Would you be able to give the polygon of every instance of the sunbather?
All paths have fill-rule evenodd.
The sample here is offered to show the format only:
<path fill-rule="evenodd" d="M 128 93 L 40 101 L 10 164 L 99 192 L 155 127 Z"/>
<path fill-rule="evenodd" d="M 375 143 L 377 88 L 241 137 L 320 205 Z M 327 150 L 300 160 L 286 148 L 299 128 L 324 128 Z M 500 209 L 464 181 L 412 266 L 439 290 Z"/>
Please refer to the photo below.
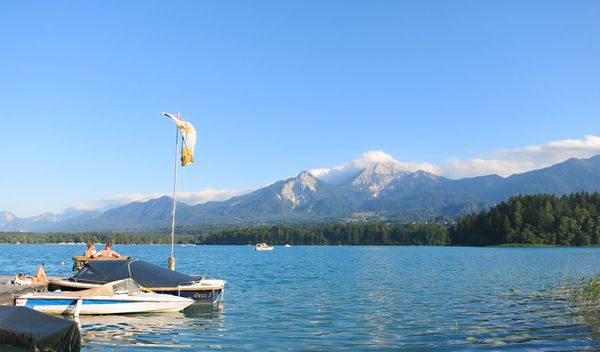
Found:
<path fill-rule="evenodd" d="M 44 264 L 42 264 L 37 270 L 36 275 L 35 277 L 29 276 L 25 276 L 25 274 L 24 273 L 20 273 L 16 275 L 14 282 L 17 285 L 22 285 L 41 284 L 46 283 L 48 282 L 44 268 Z"/>

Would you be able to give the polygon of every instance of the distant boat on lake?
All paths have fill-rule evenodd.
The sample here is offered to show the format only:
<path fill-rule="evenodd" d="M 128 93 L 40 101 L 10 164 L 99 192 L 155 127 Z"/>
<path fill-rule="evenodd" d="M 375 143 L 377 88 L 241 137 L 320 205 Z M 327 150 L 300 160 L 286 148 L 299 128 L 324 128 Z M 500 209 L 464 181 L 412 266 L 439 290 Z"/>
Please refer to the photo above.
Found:
<path fill-rule="evenodd" d="M 273 250 L 273 246 L 270 246 L 265 243 L 258 243 L 257 245 L 256 243 L 255 250 L 258 251 L 271 251 Z"/>

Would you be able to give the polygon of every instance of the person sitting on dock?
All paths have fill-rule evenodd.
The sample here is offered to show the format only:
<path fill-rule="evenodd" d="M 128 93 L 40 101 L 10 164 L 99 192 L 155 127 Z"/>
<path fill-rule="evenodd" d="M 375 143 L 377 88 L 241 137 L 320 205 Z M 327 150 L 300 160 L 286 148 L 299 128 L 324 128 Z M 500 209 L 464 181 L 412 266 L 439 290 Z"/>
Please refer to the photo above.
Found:
<path fill-rule="evenodd" d="M 115 251 L 114 252 L 111 248 L 112 246 L 112 242 L 108 242 L 105 246 L 105 249 L 98 252 L 92 256 L 93 258 L 102 257 L 114 257 L 118 258 L 122 256 L 121 255 Z"/>
<path fill-rule="evenodd" d="M 93 242 L 89 241 L 87 243 L 87 248 L 84 252 L 83 256 L 86 257 L 93 257 L 97 252 L 95 248 L 95 244 Z"/>

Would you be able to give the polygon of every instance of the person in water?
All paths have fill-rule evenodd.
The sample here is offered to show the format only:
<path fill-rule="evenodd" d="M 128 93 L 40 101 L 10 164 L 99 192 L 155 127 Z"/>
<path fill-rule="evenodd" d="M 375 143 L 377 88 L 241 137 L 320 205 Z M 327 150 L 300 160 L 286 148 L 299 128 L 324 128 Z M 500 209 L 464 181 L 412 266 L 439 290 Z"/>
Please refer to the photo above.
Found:
<path fill-rule="evenodd" d="M 121 257 L 121 255 L 115 251 L 114 252 L 111 248 L 112 246 L 112 242 L 109 242 L 105 244 L 105 249 L 98 252 L 91 257 L 97 258 L 95 257 Z"/>
<path fill-rule="evenodd" d="M 84 252 L 83 256 L 86 257 L 93 257 L 97 252 L 95 246 L 96 245 L 92 242 L 90 241 L 88 242 L 87 243 L 87 248 Z"/>
<path fill-rule="evenodd" d="M 28 278 L 24 273 L 20 273 L 16 275 L 14 282 L 17 286 L 18 285 L 43 284 L 48 282 L 44 268 L 44 264 L 42 264 L 37 270 L 35 278 L 30 276 Z"/>

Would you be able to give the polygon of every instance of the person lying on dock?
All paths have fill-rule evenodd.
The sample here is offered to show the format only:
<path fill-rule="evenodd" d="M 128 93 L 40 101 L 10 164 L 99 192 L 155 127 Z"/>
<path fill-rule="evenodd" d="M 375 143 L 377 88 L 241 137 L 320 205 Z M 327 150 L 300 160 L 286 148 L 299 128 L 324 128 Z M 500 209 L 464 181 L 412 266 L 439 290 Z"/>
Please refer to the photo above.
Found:
<path fill-rule="evenodd" d="M 48 282 L 45 272 L 44 268 L 44 264 L 41 265 L 43 266 L 38 267 L 35 277 L 26 277 L 24 273 L 20 273 L 16 275 L 14 282 L 14 284 L 19 285 L 20 285 L 43 284 Z"/>
<path fill-rule="evenodd" d="M 95 246 L 96 245 L 92 242 L 90 241 L 88 242 L 87 243 L 87 248 L 84 252 L 83 256 L 86 257 L 93 257 L 97 252 Z"/>
<path fill-rule="evenodd" d="M 105 249 L 98 252 L 92 256 L 93 258 L 102 257 L 117 257 L 115 258 L 121 257 L 121 255 L 115 251 L 114 252 L 111 248 L 112 246 L 112 242 L 108 242 L 105 246 Z"/>
<path fill-rule="evenodd" d="M 24 273 L 18 273 L 13 281 L 15 285 L 28 285 L 32 284 L 32 280 L 30 278 L 26 277 Z"/>

